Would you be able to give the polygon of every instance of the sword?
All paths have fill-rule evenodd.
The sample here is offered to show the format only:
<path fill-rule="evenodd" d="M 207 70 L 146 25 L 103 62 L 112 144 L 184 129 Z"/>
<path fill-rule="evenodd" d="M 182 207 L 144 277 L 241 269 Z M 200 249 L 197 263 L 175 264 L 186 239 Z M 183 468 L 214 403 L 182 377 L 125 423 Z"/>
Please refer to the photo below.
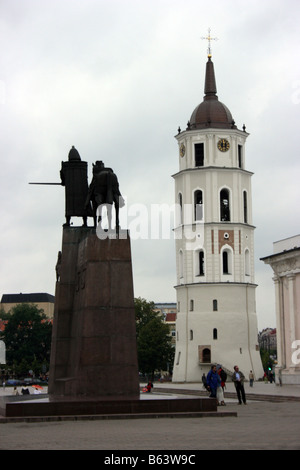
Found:
<path fill-rule="evenodd" d="M 48 182 L 50 183 L 44 182 L 30 182 L 27 184 L 38 185 L 62 185 L 62 183 Z"/>

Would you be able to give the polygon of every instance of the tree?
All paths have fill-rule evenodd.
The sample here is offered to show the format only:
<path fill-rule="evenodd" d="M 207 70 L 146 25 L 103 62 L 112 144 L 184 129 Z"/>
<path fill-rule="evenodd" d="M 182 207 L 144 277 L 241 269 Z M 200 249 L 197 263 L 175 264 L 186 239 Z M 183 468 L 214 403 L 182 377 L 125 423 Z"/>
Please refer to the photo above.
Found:
<path fill-rule="evenodd" d="M 272 352 L 275 356 L 276 353 L 276 350 L 274 350 L 260 349 L 260 354 L 264 371 L 268 372 L 270 369 L 272 370 L 274 362 L 274 359 L 272 359 Z"/>
<path fill-rule="evenodd" d="M 45 359 L 49 364 L 50 356 L 52 326 L 45 314 L 43 310 L 39 309 L 36 305 L 30 304 L 19 304 L 11 309 L 4 331 L 1 334 L 1 338 L 4 342 L 6 346 L 6 357 L 8 365 L 17 364 L 15 365 L 27 364 L 31 366 L 38 363 L 42 364 Z"/>
<path fill-rule="evenodd" d="M 145 374 L 151 374 L 153 379 L 155 370 L 167 370 L 167 364 L 172 362 L 174 353 L 171 343 L 171 338 L 169 328 L 164 322 L 163 319 L 159 313 L 154 311 L 155 304 L 152 302 L 148 302 L 144 299 L 135 299 L 137 331 L 137 345 L 139 370 Z"/>
<path fill-rule="evenodd" d="M 6 313 L 2 306 L 0 308 L 0 320 L 6 320 L 10 317 L 10 313 Z"/>
<path fill-rule="evenodd" d="M 145 325 L 152 319 L 157 317 L 158 313 L 154 311 L 155 307 L 155 306 L 154 302 L 150 301 L 150 302 L 140 297 L 134 299 L 135 310 L 136 322 L 136 329 L 137 337 L 138 337 L 140 332 Z"/>

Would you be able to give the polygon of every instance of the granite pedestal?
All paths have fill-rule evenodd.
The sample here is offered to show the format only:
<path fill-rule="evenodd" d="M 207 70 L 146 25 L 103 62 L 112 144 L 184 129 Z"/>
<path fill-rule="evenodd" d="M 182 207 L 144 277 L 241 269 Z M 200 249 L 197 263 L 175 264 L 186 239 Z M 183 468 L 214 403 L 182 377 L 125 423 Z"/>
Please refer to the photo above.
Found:
<path fill-rule="evenodd" d="M 130 240 L 128 232 L 122 238 L 110 237 L 99 239 L 94 228 L 80 227 L 64 227 L 61 256 L 61 264 L 59 268 L 59 277 L 56 288 L 52 343 L 49 380 L 49 398 L 78 398 L 123 397 L 138 398 L 139 391 L 134 302 Z"/>

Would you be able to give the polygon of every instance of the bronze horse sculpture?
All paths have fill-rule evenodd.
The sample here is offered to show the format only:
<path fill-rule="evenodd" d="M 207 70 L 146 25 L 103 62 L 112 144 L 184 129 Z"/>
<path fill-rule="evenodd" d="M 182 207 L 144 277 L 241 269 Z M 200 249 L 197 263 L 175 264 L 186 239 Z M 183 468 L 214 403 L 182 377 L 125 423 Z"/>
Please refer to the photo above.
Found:
<path fill-rule="evenodd" d="M 101 160 L 93 164 L 93 178 L 91 184 L 90 184 L 86 201 L 86 207 L 88 207 L 91 201 L 93 213 L 94 226 L 97 227 L 97 210 L 99 211 L 98 218 L 98 223 L 101 223 L 102 217 L 102 210 L 105 205 L 107 210 L 108 226 L 108 230 L 111 230 L 112 212 L 112 206 L 114 203 L 116 214 L 116 229 L 119 230 L 119 208 L 124 206 L 124 200 L 120 192 L 118 180 L 116 175 L 111 168 L 106 168 Z"/>

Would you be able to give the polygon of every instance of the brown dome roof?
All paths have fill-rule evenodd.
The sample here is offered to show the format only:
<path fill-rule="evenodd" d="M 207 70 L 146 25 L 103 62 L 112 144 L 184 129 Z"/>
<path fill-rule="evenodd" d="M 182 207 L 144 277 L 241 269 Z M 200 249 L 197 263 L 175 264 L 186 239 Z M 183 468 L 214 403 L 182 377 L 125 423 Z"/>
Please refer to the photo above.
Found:
<path fill-rule="evenodd" d="M 195 108 L 190 119 L 190 129 L 197 129 L 209 127 L 220 128 L 231 128 L 235 127 L 233 121 L 231 113 L 227 107 L 224 104 L 217 100 L 211 100 L 207 101 L 204 101 Z"/>
<path fill-rule="evenodd" d="M 195 109 L 192 114 L 188 125 L 188 129 L 199 129 L 212 127 L 215 128 L 231 129 L 236 127 L 230 111 L 225 105 L 218 100 L 216 93 L 217 91 L 213 63 L 209 57 L 206 67 L 205 86 L 205 95 L 202 103 L 199 104 Z"/>

